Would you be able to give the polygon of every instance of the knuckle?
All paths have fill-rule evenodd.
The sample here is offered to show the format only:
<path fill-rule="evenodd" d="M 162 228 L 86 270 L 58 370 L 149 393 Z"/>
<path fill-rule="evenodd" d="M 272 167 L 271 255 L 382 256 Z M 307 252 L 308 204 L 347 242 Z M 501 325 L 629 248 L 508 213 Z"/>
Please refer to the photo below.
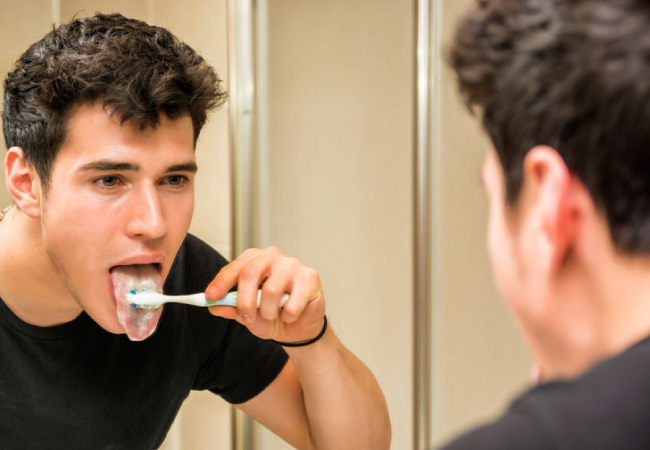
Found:
<path fill-rule="evenodd" d="M 305 276 L 308 281 L 313 284 L 320 284 L 320 277 L 317 271 L 314 269 L 310 267 L 305 267 Z"/>
<path fill-rule="evenodd" d="M 249 280 L 255 278 L 257 274 L 257 269 L 253 266 L 249 265 L 242 267 L 240 274 L 240 279 L 245 280 Z"/>
<path fill-rule="evenodd" d="M 275 256 L 282 256 L 284 255 L 280 248 L 279 248 L 275 246 L 271 246 L 266 249 L 266 250 L 270 255 Z"/>
<path fill-rule="evenodd" d="M 254 257 L 258 255 L 260 251 L 259 249 L 255 248 L 248 248 L 241 253 L 239 258 L 245 259 L 249 259 Z"/>
<path fill-rule="evenodd" d="M 288 267 L 297 268 L 301 266 L 302 266 L 302 264 L 300 260 L 294 257 L 286 257 L 285 259 L 285 263 Z"/>
<path fill-rule="evenodd" d="M 271 297 L 275 297 L 281 293 L 281 290 L 277 285 L 267 282 L 262 287 L 263 294 L 267 295 Z"/>

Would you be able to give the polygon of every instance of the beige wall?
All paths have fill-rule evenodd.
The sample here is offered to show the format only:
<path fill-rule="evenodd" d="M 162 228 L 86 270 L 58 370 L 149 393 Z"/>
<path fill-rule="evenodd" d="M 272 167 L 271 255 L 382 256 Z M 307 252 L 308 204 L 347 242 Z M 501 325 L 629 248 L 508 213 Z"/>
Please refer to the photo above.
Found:
<path fill-rule="evenodd" d="M 277 245 L 319 271 L 327 299 L 327 313 L 335 330 L 344 343 L 373 370 L 385 392 L 391 413 L 394 449 L 411 449 L 412 399 L 412 345 L 411 341 L 412 265 L 411 261 L 413 73 L 412 67 L 414 10 L 408 3 L 389 0 L 341 0 L 315 1 L 273 0 L 268 2 L 269 22 L 269 96 L 268 101 L 269 165 L 269 244 Z M 266 449 L 290 448 L 265 434 Z"/>
<path fill-rule="evenodd" d="M 51 25 L 53 15 L 52 6 L 49 1 L 37 0 L 26 0 L 18 2 L 13 0 L 0 0 L 0 39 L 0 79 L 4 82 L 7 72 L 11 70 L 18 57 L 26 50 L 27 46 L 46 33 Z M 12 202 L 6 189 L 4 167 L 0 172 L 0 209 Z M 6 148 L 3 136 L 0 147 L 3 163 Z M 1 88 L 4 94 L 4 87 Z"/>
<path fill-rule="evenodd" d="M 0 43 L 0 75 L 4 81 L 6 73 L 27 46 L 49 31 L 53 22 L 60 18 L 61 22 L 67 22 L 74 16 L 86 16 L 98 12 L 116 12 L 166 27 L 194 48 L 215 67 L 222 78 L 227 80 L 226 0 L 185 0 L 181 2 L 170 0 L 114 0 L 107 2 L 100 0 L 58 0 L 59 10 L 53 9 L 57 2 L 42 0 L 0 0 Z M 223 253 L 226 257 L 230 257 L 229 205 L 228 124 L 227 105 L 213 114 L 202 133 L 197 146 L 197 156 L 199 171 L 197 178 L 196 207 L 191 231 Z M 164 450 L 230 448 L 230 406 L 214 395 L 202 392 L 191 394 L 184 405 L 181 413 L 164 446 Z M 3 171 L 1 176 L 0 205 L 8 204 L 10 199 L 6 190 Z"/>
<path fill-rule="evenodd" d="M 439 120 L 439 126 L 431 149 L 438 158 L 436 184 L 438 201 L 434 206 L 439 236 L 437 249 L 434 253 L 438 274 L 432 274 L 438 282 L 436 288 L 433 341 L 435 369 L 434 397 L 436 441 L 445 440 L 471 425 L 487 420 L 503 409 L 511 398 L 529 382 L 532 362 L 528 352 L 494 286 L 486 249 L 487 204 L 479 180 L 479 172 L 485 150 L 489 144 L 475 118 L 471 117 L 457 95 L 454 74 L 438 61 L 441 71 L 438 100 L 433 106 L 433 121 Z M 472 0 L 442 1 L 439 38 L 433 40 L 442 55 L 447 49 L 457 21 L 466 8 L 476 3 Z"/>

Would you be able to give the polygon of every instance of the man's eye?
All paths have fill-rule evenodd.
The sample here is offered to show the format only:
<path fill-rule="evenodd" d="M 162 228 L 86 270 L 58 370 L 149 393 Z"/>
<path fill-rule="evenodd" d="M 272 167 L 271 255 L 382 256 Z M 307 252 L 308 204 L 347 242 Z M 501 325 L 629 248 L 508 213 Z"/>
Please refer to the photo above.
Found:
<path fill-rule="evenodd" d="M 105 176 L 96 180 L 96 183 L 100 185 L 102 187 L 109 188 L 117 186 L 119 182 L 119 178 L 116 176 Z"/>
<path fill-rule="evenodd" d="M 176 186 L 181 186 L 185 184 L 188 180 L 189 179 L 185 176 L 181 175 L 171 175 L 167 178 L 167 182 L 169 185 Z"/>

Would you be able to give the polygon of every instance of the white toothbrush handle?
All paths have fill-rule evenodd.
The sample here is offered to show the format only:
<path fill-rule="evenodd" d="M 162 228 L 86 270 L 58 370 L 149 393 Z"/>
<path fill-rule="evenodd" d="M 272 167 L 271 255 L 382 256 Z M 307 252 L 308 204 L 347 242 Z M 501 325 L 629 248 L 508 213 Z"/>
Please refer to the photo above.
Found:
<path fill-rule="evenodd" d="M 159 306 L 165 303 L 180 303 L 189 305 L 206 307 L 207 306 L 237 306 L 237 301 L 238 291 L 228 292 L 223 298 L 216 301 L 209 301 L 205 298 L 205 294 L 201 293 L 186 295 L 165 295 L 153 292 L 140 292 L 128 295 L 128 301 L 136 307 L 146 307 Z M 281 300 L 280 307 L 284 306 L 290 295 L 285 293 Z M 258 290 L 257 301 L 257 305 L 259 308 L 261 297 L 261 290 Z"/>
<path fill-rule="evenodd" d="M 237 300 L 238 292 L 234 291 L 229 293 L 222 298 L 216 301 L 209 301 L 205 298 L 204 294 L 196 294 L 199 295 L 203 295 L 203 299 L 204 303 L 202 306 L 230 306 L 237 307 Z M 289 294 L 285 293 L 282 298 L 280 303 L 280 307 L 283 307 L 289 297 Z M 261 300 L 262 292 L 260 288 L 257 294 L 257 307 L 259 308 Z"/>
<path fill-rule="evenodd" d="M 196 294 L 180 295 L 176 296 L 166 295 L 161 295 L 160 300 L 162 300 L 161 304 L 170 302 L 179 303 L 196 306 L 206 306 L 206 299 L 204 293 L 198 293 Z"/>

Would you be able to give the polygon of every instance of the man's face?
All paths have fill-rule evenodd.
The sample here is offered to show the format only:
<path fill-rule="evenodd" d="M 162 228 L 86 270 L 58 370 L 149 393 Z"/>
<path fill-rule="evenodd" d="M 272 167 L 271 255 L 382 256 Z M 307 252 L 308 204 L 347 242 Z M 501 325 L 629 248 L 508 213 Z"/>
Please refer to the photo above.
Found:
<path fill-rule="evenodd" d="M 74 299 L 97 323 L 110 332 L 123 333 L 124 329 L 119 323 L 111 273 L 116 266 L 146 265 L 147 270 L 157 272 L 164 281 L 189 227 L 193 210 L 195 163 L 192 122 L 188 116 L 172 121 L 163 116 L 157 129 L 136 130 L 128 122 L 121 126 L 118 118 L 111 118 L 100 105 L 80 107 L 69 120 L 67 138 L 55 159 L 47 192 L 41 203 L 43 241 L 50 259 Z"/>

